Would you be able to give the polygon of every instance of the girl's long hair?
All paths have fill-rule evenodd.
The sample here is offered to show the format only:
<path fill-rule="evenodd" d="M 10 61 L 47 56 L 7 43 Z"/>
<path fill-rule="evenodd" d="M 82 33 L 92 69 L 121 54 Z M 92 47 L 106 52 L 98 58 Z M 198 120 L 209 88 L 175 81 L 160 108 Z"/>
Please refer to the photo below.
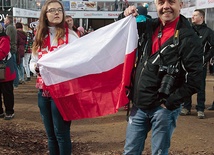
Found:
<path fill-rule="evenodd" d="M 45 38 L 48 33 L 48 20 L 46 14 L 47 9 L 50 3 L 59 3 L 61 6 L 63 10 L 62 13 L 63 13 L 63 17 L 62 22 L 55 26 L 56 28 L 56 34 L 55 39 L 58 40 L 59 38 L 63 38 L 65 35 L 65 15 L 64 8 L 61 2 L 57 0 L 46 0 L 46 1 L 41 10 L 40 16 L 39 19 L 39 23 L 36 29 L 36 34 L 34 40 L 33 47 L 32 45 L 32 50 L 33 54 L 37 54 L 38 50 L 38 49 L 42 47 L 44 38 Z"/>

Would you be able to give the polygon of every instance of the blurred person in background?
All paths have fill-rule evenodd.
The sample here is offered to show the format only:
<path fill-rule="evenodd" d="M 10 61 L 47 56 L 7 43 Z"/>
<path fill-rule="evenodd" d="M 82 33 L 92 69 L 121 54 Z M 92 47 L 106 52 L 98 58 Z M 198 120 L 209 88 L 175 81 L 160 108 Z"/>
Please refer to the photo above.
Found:
<path fill-rule="evenodd" d="M 18 68 L 17 67 L 16 59 L 17 45 L 16 46 L 17 42 L 17 33 L 16 29 L 13 25 L 13 16 L 9 15 L 8 14 L 4 20 L 4 24 L 6 29 L 5 33 L 6 31 L 6 33 L 10 38 L 10 53 L 11 53 L 13 57 L 12 58 L 14 62 L 14 66 L 16 74 L 16 78 L 15 78 L 13 83 L 14 87 L 14 88 L 18 88 L 19 82 Z"/>
<path fill-rule="evenodd" d="M 84 36 L 86 33 L 85 34 L 85 30 L 81 25 L 79 28 L 78 26 L 78 30 L 80 33 L 80 37 Z"/>
<path fill-rule="evenodd" d="M 210 110 L 214 110 L 214 100 L 211 105 L 212 106 L 210 106 L 206 109 Z M 210 63 L 213 67 L 214 65 L 214 56 L 213 56 L 210 61 Z M 214 85 L 213 87 L 213 93 L 214 91 Z"/>
<path fill-rule="evenodd" d="M 80 38 L 81 35 L 80 31 L 76 28 L 78 27 L 74 25 L 74 21 L 72 17 L 70 15 L 66 15 L 65 17 L 66 23 L 67 21 L 68 27 L 71 31 L 72 30 L 77 33 L 77 34 Z"/>
<path fill-rule="evenodd" d="M 6 64 L 5 74 L 5 78 L 4 79 L 0 79 L 0 118 L 4 118 L 6 120 L 10 120 L 15 117 L 14 110 L 14 103 L 13 80 L 15 79 L 16 75 L 16 73 L 14 67 L 13 60 L 12 56 L 10 52 L 10 40 L 9 36 L 7 36 L 1 23 L 0 26 L 0 63 L 3 63 L 4 60 Z M 4 103 L 5 111 L 3 108 L 3 102 Z M 3 100 L 2 98 L 3 96 Z"/>
<path fill-rule="evenodd" d="M 27 38 L 24 51 L 25 53 L 24 52 L 23 65 L 25 70 L 26 76 L 26 80 L 24 81 L 30 81 L 31 79 L 29 64 L 30 59 L 32 51 L 33 37 L 34 37 L 33 32 L 27 24 L 25 25 L 24 26 L 24 30 L 27 34 Z"/>
<path fill-rule="evenodd" d="M 95 30 L 91 27 L 93 26 L 89 26 L 89 29 L 88 27 L 87 33 L 90 33 L 94 31 Z"/>
<path fill-rule="evenodd" d="M 22 23 L 18 22 L 15 24 L 17 31 L 17 48 L 16 59 L 17 65 L 19 76 L 19 84 L 24 84 L 25 82 L 24 72 L 23 61 L 24 56 L 25 52 L 25 46 L 27 39 L 27 33 L 23 31 L 23 27 Z"/>

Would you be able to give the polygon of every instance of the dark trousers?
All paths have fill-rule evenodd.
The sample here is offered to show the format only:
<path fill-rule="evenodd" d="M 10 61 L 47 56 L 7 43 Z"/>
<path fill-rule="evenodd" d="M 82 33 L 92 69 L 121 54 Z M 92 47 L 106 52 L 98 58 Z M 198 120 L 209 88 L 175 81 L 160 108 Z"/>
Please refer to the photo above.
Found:
<path fill-rule="evenodd" d="M 1 115 L 4 111 L 2 105 L 3 107 L 2 102 L 5 102 L 4 103 L 5 109 L 5 113 L 8 114 L 13 114 L 14 112 L 14 100 L 13 85 L 13 79 L 12 81 L 4 82 L 0 82 L 0 113 Z M 3 97 L 3 101 L 2 101 L 2 97 Z"/>
<path fill-rule="evenodd" d="M 214 65 L 209 64 L 209 72 L 212 76 L 214 73 Z"/>
<path fill-rule="evenodd" d="M 206 95 L 205 93 L 206 83 L 207 67 L 203 67 L 203 75 L 202 77 L 200 89 L 197 94 L 197 101 L 196 110 L 199 111 L 204 111 L 205 107 L 205 95 Z M 192 98 L 191 96 L 186 98 L 185 99 L 185 103 L 184 101 L 183 107 L 189 110 L 191 110 L 192 104 Z"/>

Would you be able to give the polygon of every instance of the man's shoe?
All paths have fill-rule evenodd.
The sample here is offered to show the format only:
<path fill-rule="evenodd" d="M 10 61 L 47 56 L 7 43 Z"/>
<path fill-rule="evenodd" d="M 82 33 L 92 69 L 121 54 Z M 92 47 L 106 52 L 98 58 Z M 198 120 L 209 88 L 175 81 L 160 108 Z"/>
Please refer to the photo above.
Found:
<path fill-rule="evenodd" d="M 203 111 L 199 111 L 198 110 L 197 115 L 199 119 L 204 119 L 205 117 L 205 115 Z"/>
<path fill-rule="evenodd" d="M 4 118 L 5 114 L 3 112 L 1 115 L 0 113 L 0 118 Z"/>
<path fill-rule="evenodd" d="M 14 113 L 12 114 L 6 114 L 4 118 L 6 120 L 10 120 L 14 118 L 15 114 Z"/>
<path fill-rule="evenodd" d="M 181 112 L 180 113 L 181 117 L 182 116 L 190 115 L 191 113 L 191 111 L 185 108 L 182 108 Z"/>
<path fill-rule="evenodd" d="M 207 110 L 214 110 L 214 106 L 210 106 L 212 107 L 208 107 Z"/>

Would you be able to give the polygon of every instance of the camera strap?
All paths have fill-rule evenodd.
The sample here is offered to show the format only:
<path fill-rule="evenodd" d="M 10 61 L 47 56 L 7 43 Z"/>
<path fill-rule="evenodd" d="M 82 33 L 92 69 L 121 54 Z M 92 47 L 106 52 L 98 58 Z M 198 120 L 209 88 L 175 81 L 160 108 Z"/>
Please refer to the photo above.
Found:
<path fill-rule="evenodd" d="M 169 46 L 176 48 L 177 50 L 179 43 L 179 29 L 178 27 L 179 23 L 178 21 L 175 32 L 174 33 L 173 40 L 173 44 Z M 160 61 L 160 65 L 163 65 L 164 64 L 163 60 L 164 60 L 161 53 L 160 54 L 161 50 L 161 42 L 162 32 L 163 26 L 161 23 L 160 28 L 158 34 L 158 39 L 159 51 Z M 177 66 L 180 59 L 180 51 L 178 54 L 178 58 L 176 66 Z"/>
<path fill-rule="evenodd" d="M 176 29 L 173 39 L 173 43 L 176 47 L 179 43 L 179 31 L 180 30 Z"/>

